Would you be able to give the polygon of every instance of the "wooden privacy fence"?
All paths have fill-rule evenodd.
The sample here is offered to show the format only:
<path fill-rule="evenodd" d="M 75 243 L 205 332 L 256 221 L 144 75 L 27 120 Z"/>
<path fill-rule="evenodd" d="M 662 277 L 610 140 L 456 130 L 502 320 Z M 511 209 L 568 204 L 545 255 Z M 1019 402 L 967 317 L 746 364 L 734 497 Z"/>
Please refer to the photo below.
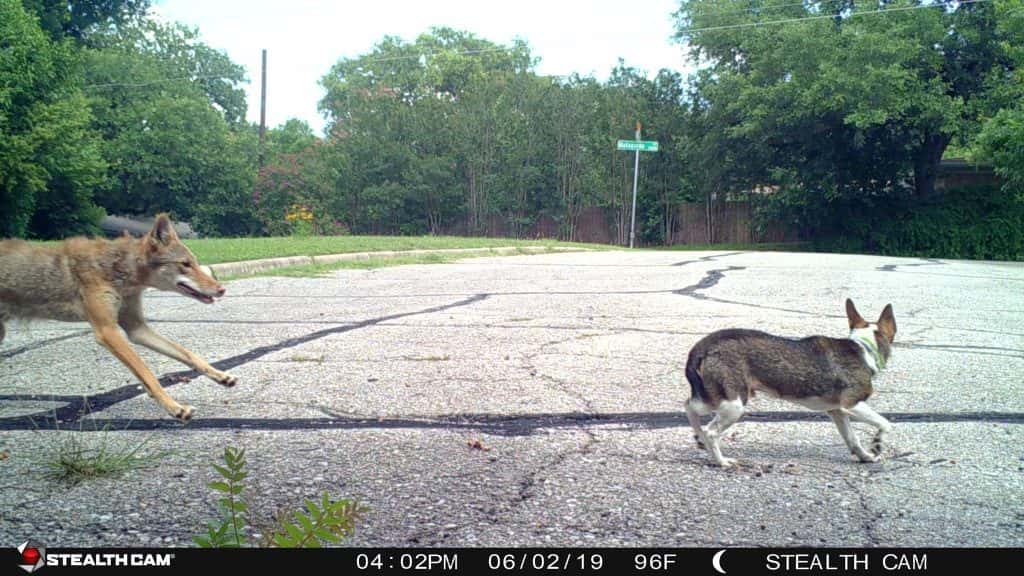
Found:
<path fill-rule="evenodd" d="M 758 229 L 755 217 L 753 204 L 749 201 L 726 201 L 713 203 L 710 212 L 706 203 L 688 203 L 681 206 L 679 210 L 677 226 L 670 241 L 672 245 L 693 244 L 743 243 L 757 243 L 797 241 L 796 234 L 777 223 L 768 223 L 762 229 Z"/>
<path fill-rule="evenodd" d="M 699 244 L 784 242 L 797 240 L 797 236 L 780 225 L 768 225 L 761 231 L 756 227 L 753 204 L 748 201 L 714 202 L 710 214 L 705 203 L 684 203 L 679 209 L 675 225 L 668 242 L 672 245 Z M 582 208 L 577 218 L 574 237 L 574 241 L 613 244 L 619 238 L 628 238 L 628 229 L 621 235 L 617 233 L 612 210 L 596 207 Z M 542 215 L 526 228 L 518 231 L 521 238 L 559 238 L 562 232 L 557 221 L 549 215 Z M 493 237 L 514 237 L 518 233 L 510 224 L 508 218 L 493 214 L 486 222 L 486 230 L 478 233 Z M 465 222 L 445 231 L 450 234 L 469 235 Z"/>

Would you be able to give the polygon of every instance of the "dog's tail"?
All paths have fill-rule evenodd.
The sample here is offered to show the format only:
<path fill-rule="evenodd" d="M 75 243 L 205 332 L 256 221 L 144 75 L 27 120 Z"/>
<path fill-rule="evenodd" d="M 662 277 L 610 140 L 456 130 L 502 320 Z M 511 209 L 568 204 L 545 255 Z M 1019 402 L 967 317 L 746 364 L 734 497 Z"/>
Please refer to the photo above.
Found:
<path fill-rule="evenodd" d="M 685 372 L 686 377 L 691 386 L 691 398 L 694 398 L 704 403 L 708 403 L 708 397 L 705 388 L 703 379 L 700 373 L 700 368 L 705 356 L 705 351 L 703 346 L 703 342 L 699 342 L 690 352 L 687 361 Z"/>

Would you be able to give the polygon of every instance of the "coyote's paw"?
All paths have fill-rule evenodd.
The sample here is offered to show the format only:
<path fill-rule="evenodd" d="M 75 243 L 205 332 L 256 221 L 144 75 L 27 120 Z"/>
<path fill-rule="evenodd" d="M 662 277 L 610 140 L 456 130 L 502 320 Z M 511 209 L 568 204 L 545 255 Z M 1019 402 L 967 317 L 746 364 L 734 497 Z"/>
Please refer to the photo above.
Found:
<path fill-rule="evenodd" d="M 173 416 L 181 422 L 185 423 L 191 420 L 196 410 L 191 406 L 187 405 L 182 405 Z"/>
<path fill-rule="evenodd" d="M 234 386 L 238 383 L 238 379 L 234 376 L 230 374 L 226 373 L 216 373 L 209 376 L 216 382 L 224 386 L 229 388 Z"/>

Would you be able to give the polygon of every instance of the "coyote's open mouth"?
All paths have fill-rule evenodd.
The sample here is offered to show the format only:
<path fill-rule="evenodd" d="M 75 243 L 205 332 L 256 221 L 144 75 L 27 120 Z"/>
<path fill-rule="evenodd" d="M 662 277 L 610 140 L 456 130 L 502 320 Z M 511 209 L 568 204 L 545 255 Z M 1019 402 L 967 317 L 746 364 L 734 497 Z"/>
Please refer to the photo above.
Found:
<path fill-rule="evenodd" d="M 214 303 L 214 298 L 204 294 L 194 289 L 183 282 L 180 282 L 176 285 L 180 292 L 197 300 L 206 304 Z"/>

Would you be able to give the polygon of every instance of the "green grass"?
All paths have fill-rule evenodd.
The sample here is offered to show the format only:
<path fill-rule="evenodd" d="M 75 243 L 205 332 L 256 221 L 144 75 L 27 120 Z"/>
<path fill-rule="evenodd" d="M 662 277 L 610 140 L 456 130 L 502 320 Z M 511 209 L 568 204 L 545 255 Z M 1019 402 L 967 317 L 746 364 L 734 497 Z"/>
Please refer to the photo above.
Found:
<path fill-rule="evenodd" d="M 342 261 L 326 264 L 314 264 L 285 267 L 258 271 L 251 274 L 239 275 L 222 275 L 217 277 L 222 280 L 231 280 L 255 276 L 276 276 L 305 278 L 322 276 L 341 269 L 369 269 L 416 264 L 432 264 L 445 263 L 463 259 L 496 255 L 491 253 L 465 254 L 434 253 L 404 256 L 382 257 L 371 257 L 364 259 Z M 522 254 L 535 254 L 544 252 L 531 252 L 517 251 Z"/>
<path fill-rule="evenodd" d="M 194 239 L 184 241 L 202 264 L 208 264 L 290 256 L 312 256 L 345 253 L 426 249 L 492 248 L 505 246 L 580 247 L 595 249 L 610 248 L 602 245 L 560 242 L 551 240 L 521 240 L 502 238 L 477 238 L 434 236 L 315 236 L 311 237 L 227 238 Z"/>
<path fill-rule="evenodd" d="M 107 429 L 94 432 L 85 432 L 79 431 L 63 432 L 58 439 L 52 442 L 44 452 L 44 473 L 47 478 L 72 485 L 91 479 L 116 476 L 128 471 L 155 467 L 170 452 L 153 450 L 148 447 L 148 437 L 140 441 L 116 440 L 109 435 Z"/>

